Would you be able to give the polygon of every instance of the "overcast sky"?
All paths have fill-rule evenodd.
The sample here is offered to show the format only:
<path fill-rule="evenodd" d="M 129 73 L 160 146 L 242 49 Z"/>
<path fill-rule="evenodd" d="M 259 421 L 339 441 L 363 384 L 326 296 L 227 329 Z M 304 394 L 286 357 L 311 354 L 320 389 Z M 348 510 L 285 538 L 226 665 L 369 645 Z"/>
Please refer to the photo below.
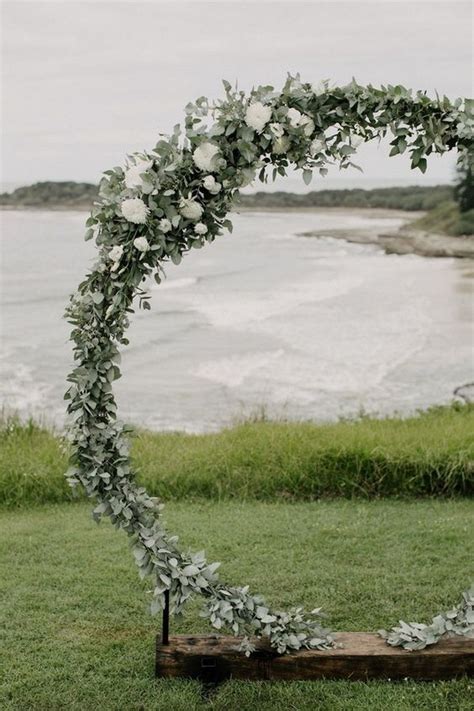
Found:
<path fill-rule="evenodd" d="M 221 78 L 226 78 L 246 89 L 259 82 L 281 86 L 287 72 L 300 72 L 303 79 L 313 82 L 326 77 L 337 83 L 347 83 L 353 75 L 361 83 L 398 83 L 451 96 L 472 96 L 471 3 L 452 0 L 445 2 L 418 1 L 326 2 L 255 2 L 178 2 L 118 2 L 114 0 L 89 2 L 17 2 L 3 2 L 2 175 L 3 183 L 28 183 L 41 179 L 60 180 L 71 179 L 97 181 L 104 169 L 122 163 L 124 154 L 153 146 L 159 132 L 165 132 L 182 119 L 184 104 L 202 94 L 214 97 L 221 95 Z M 387 150 L 371 146 L 359 153 L 366 180 L 386 179 L 394 183 L 424 179 L 417 173 L 410 174 L 406 158 L 387 158 Z M 453 176 L 454 155 L 432 160 L 424 181 L 449 181 Z"/>

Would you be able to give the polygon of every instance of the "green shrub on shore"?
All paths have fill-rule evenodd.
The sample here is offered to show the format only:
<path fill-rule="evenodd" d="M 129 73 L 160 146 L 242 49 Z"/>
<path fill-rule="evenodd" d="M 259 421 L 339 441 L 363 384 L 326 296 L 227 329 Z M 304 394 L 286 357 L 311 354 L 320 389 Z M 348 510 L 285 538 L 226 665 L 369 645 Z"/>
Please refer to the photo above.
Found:
<path fill-rule="evenodd" d="M 474 406 L 454 405 L 450 407 L 436 407 L 411 418 L 362 419 L 328 424 L 280 422 L 247 422 L 215 434 L 196 435 L 138 431 L 133 440 L 132 452 L 139 479 L 151 493 L 169 500 L 192 498 L 216 499 L 303 500 L 332 496 L 374 498 L 384 496 L 406 497 L 417 496 L 455 496 L 472 495 L 474 491 Z M 70 490 L 63 475 L 67 467 L 67 455 L 57 434 L 31 422 L 24 424 L 9 419 L 0 428 L 0 505 L 13 507 L 22 505 L 73 500 L 77 495 Z"/>
<path fill-rule="evenodd" d="M 451 235 L 451 236 L 474 235 L 474 210 L 470 210 L 465 212 L 460 212 L 459 207 L 453 201 L 447 201 L 440 204 L 432 210 L 422 217 L 409 224 L 409 227 L 433 233 Z"/>

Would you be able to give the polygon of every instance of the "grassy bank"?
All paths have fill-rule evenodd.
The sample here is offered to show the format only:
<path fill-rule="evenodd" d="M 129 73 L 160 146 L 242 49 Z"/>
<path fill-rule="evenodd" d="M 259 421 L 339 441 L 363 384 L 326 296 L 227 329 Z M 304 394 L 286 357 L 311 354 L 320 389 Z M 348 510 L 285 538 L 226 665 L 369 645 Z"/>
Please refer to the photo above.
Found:
<path fill-rule="evenodd" d="M 427 214 L 409 224 L 408 227 L 432 233 L 449 235 L 453 236 L 470 235 L 474 235 L 474 209 L 461 213 L 458 206 L 452 201 L 445 201 L 430 210 Z"/>
<path fill-rule="evenodd" d="M 91 520 L 88 505 L 61 505 L 0 513 L 0 626 L 2 630 L 0 689 L 0 707 L 6 711 L 84 711 L 95 708 L 118 711 L 160 710 L 279 711 L 295 710 L 352 711 L 372 709 L 468 711 L 472 700 L 473 681 L 463 680 L 444 683 L 384 683 L 317 682 L 264 684 L 230 682 L 219 688 L 206 705 L 198 683 L 153 680 L 153 640 L 159 623 L 148 615 L 145 591 L 140 592 L 136 570 L 125 538 L 105 522 L 97 527 Z M 231 582 L 249 584 L 276 605 L 322 605 L 334 630 L 376 629 L 397 622 L 399 617 L 422 620 L 455 601 L 472 576 L 473 501 L 391 501 L 351 502 L 342 500 L 299 504 L 246 502 L 170 503 L 164 514 L 170 528 L 180 534 L 183 546 L 205 547 L 210 559 L 223 560 L 222 577 Z M 173 621 L 173 631 L 187 633 L 207 630 L 195 606 L 181 622 Z"/>
<path fill-rule="evenodd" d="M 437 407 L 417 416 L 406 419 L 390 418 L 381 420 L 365 418 L 356 421 L 331 424 L 251 422 L 215 434 L 193 435 L 166 433 L 138 432 L 134 438 L 132 452 L 139 479 L 153 494 L 176 500 L 192 497 L 210 499 L 310 500 L 318 497 L 441 496 L 473 495 L 474 486 L 474 406 Z M 64 478 L 67 456 L 55 434 L 32 423 L 24 425 L 9 421 L 0 429 L 0 505 L 13 506 L 72 500 L 73 495 Z"/>

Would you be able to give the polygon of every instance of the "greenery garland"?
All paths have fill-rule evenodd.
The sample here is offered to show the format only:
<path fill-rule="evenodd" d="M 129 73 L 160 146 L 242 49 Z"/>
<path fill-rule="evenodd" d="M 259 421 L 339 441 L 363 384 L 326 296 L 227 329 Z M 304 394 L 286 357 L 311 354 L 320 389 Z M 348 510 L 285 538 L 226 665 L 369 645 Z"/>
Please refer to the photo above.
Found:
<path fill-rule="evenodd" d="M 250 637 L 267 637 L 278 653 L 301 648 L 329 649 L 334 643 L 332 635 L 322 626 L 319 609 L 307 614 L 301 607 L 285 612 L 271 610 L 260 597 L 250 593 L 248 587 L 229 587 L 218 580 L 217 563 L 207 563 L 204 554 L 180 550 L 177 537 L 166 532 L 161 520 L 162 505 L 135 482 L 130 460 L 126 426 L 117 417 L 112 385 L 120 375 L 120 346 L 129 344 L 125 334 L 135 298 L 143 309 L 151 308 L 144 283 L 152 274 L 159 284 L 163 277 L 162 262 L 179 263 L 187 250 L 202 247 L 233 226 L 227 216 L 241 189 L 257 177 L 264 182 L 269 176 L 284 175 L 289 167 L 300 169 L 307 184 L 316 170 L 324 177 L 331 162 L 343 169 L 356 166 L 352 161 L 358 144 L 391 133 L 391 156 L 409 151 L 412 167 L 426 171 L 427 156 L 457 148 L 461 160 L 465 160 L 472 142 L 473 126 L 472 102 L 444 98 L 430 99 L 424 92 L 413 93 L 400 85 L 377 88 L 356 84 L 331 88 L 326 81 L 314 86 L 290 76 L 280 92 L 267 85 L 252 90 L 249 96 L 224 82 L 225 98 L 211 106 L 204 96 L 186 107 L 184 136 L 177 125 L 170 137 L 162 136 L 152 151 L 130 156 L 124 169 L 119 167 L 106 171 L 100 185 L 100 196 L 86 224 L 86 239 L 95 239 L 99 258 L 70 301 L 66 314 L 71 324 L 76 366 L 69 376 L 67 394 L 72 457 L 67 476 L 71 485 L 81 484 L 97 504 L 92 515 L 98 520 L 105 514 L 117 528 L 127 532 L 141 578 L 150 578 L 153 585 L 151 609 L 154 614 L 164 606 L 165 590 L 170 592 L 173 613 L 179 613 L 194 593 L 205 597 L 204 614 L 217 630 L 224 628 L 244 637 L 240 647 L 249 655 L 253 648 Z M 393 631 L 387 641 L 410 648 L 434 642 L 448 630 L 440 624 L 423 637 L 419 625 Z M 472 627 L 472 598 L 453 626 L 459 634 Z"/>

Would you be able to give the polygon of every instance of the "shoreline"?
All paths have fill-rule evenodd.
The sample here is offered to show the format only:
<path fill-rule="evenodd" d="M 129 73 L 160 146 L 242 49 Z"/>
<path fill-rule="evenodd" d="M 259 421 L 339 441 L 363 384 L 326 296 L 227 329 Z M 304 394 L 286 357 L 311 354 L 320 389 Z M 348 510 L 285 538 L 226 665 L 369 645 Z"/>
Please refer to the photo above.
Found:
<path fill-rule="evenodd" d="M 429 233 L 402 227 L 398 233 L 388 233 L 370 232 L 370 230 L 329 230 L 300 233 L 297 236 L 309 238 L 326 238 L 339 239 L 347 242 L 359 244 L 371 244 L 381 249 L 387 254 L 405 255 L 412 254 L 425 257 L 440 258 L 474 259 L 474 237 L 453 237 Z"/>
<path fill-rule="evenodd" d="M 400 218 L 405 221 L 398 231 L 383 232 L 377 227 L 313 230 L 297 233 L 298 237 L 339 239 L 350 243 L 375 245 L 386 253 L 399 255 L 414 254 L 424 257 L 474 259 L 474 236 L 460 236 L 456 237 L 428 232 L 410 228 L 410 224 L 414 219 L 414 213 L 417 217 L 426 213 L 420 211 L 412 212 L 397 209 L 356 207 L 279 207 L 269 206 L 255 207 L 237 206 L 231 213 L 294 213 L 319 214 L 328 213 L 379 218 Z M 41 205 L 0 205 L 0 211 L 55 212 L 89 212 L 92 206 L 83 204 L 53 205 L 45 204 Z"/>
<path fill-rule="evenodd" d="M 387 254 L 403 255 L 412 254 L 425 257 L 440 258 L 474 259 L 474 236 L 462 236 L 456 237 L 426 232 L 412 228 L 407 221 L 398 231 L 390 232 L 382 232 L 378 229 L 370 228 L 314 230 L 298 233 L 298 237 L 313 238 L 326 238 L 339 239 L 349 243 L 364 244 L 371 244 L 381 249 Z M 386 211 L 392 216 L 399 211 Z"/>

